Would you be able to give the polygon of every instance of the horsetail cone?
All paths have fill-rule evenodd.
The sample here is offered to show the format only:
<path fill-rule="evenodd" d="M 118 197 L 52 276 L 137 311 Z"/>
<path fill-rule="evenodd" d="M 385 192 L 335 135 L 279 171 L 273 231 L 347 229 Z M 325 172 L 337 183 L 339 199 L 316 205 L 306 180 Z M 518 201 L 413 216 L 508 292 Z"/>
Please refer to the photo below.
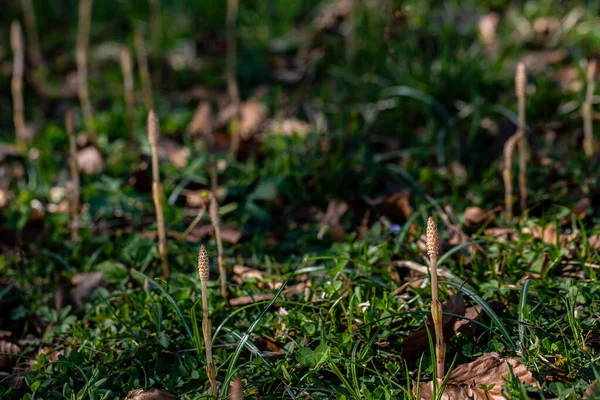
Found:
<path fill-rule="evenodd" d="M 200 248 L 198 259 L 198 270 L 199 276 L 201 281 L 205 281 L 209 280 L 209 262 L 208 255 L 206 249 L 204 245 L 203 244 Z"/>
<path fill-rule="evenodd" d="M 526 71 L 524 63 L 521 62 L 517 64 L 515 76 L 515 92 L 518 97 L 525 97 L 526 77 Z"/>
<path fill-rule="evenodd" d="M 426 242 L 427 252 L 429 256 L 433 258 L 438 256 L 439 241 L 437 227 L 433 217 L 429 217 L 428 219 L 426 233 Z"/>

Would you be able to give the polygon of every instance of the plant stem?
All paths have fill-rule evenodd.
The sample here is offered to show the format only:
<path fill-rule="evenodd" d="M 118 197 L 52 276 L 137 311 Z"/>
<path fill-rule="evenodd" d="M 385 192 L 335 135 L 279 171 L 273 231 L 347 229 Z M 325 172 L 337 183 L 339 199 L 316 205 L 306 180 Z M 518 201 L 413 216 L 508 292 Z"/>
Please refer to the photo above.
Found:
<path fill-rule="evenodd" d="M 76 57 L 78 76 L 78 93 L 87 130 L 91 141 L 96 144 L 97 142 L 97 137 L 93 119 L 93 115 L 92 106 L 90 101 L 87 77 L 88 76 L 87 63 L 87 54 L 89 43 L 89 38 L 93 0 L 80 0 L 79 5 L 79 19 L 77 35 L 76 53 Z"/>
<path fill-rule="evenodd" d="M 26 145 L 27 137 L 24 114 L 23 93 L 24 57 L 24 45 L 21 27 L 18 21 L 13 21 L 11 25 L 10 34 L 10 41 L 14 57 L 13 64 L 13 72 L 11 82 L 11 89 L 13 100 L 13 120 L 15 128 L 17 147 L 20 153 L 24 154 L 26 150 Z"/>
<path fill-rule="evenodd" d="M 79 201 L 80 197 L 80 181 L 77 160 L 77 151 L 72 110 L 66 110 L 65 119 L 66 130 L 69 137 L 70 149 L 70 159 L 69 161 L 73 185 L 71 203 L 71 213 L 72 217 L 71 228 L 71 240 L 75 242 L 79 241 L 80 214 L 79 216 L 80 205 Z"/>
<path fill-rule="evenodd" d="M 586 156 L 591 157 L 594 151 L 594 143 L 592 121 L 592 102 L 595 85 L 596 64 L 596 60 L 591 60 L 588 64 L 586 77 L 587 83 L 587 87 L 585 101 L 583 105 L 584 131 L 584 137 L 583 146 Z"/>

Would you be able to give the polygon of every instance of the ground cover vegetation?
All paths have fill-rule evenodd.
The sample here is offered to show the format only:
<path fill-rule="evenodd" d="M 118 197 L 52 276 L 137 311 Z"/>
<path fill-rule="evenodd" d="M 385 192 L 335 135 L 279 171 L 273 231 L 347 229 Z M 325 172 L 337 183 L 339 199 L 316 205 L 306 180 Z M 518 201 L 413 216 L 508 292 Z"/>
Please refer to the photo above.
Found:
<path fill-rule="evenodd" d="M 294 399 L 567 399 L 596 398 L 600 364 L 600 258 L 600 157 L 597 130 L 596 62 L 600 49 L 600 3 L 567 1 L 489 2 L 367 0 L 172 1 L 162 0 L 17 0 L 0 3 L 0 276 L 0 397 L 8 399 L 199 399 L 203 398 Z"/>

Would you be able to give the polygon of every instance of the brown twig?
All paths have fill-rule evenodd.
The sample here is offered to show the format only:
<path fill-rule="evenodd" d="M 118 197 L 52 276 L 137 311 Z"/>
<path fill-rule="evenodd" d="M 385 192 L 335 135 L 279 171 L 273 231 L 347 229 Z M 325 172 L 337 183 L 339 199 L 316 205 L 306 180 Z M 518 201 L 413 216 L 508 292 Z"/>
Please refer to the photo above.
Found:
<path fill-rule="evenodd" d="M 136 51 L 136 55 L 138 64 L 138 68 L 141 80 L 143 96 L 143 100 L 145 105 L 147 109 L 153 109 L 153 99 L 152 88 L 148 64 L 148 58 L 146 50 L 143 36 L 139 32 L 135 34 L 134 40 Z"/>
<path fill-rule="evenodd" d="M 588 64 L 587 73 L 586 72 L 587 87 L 585 100 L 583 106 L 584 130 L 584 137 L 583 146 L 586 156 L 591 157 L 594 151 L 594 141 L 592 123 L 592 103 L 595 86 L 596 64 L 596 60 L 590 60 Z"/>
<path fill-rule="evenodd" d="M 65 124 L 67 133 L 69 137 L 70 151 L 70 159 L 69 161 L 73 186 L 72 190 L 71 207 L 71 214 L 72 218 L 71 229 L 71 239 L 74 243 L 79 240 L 80 214 L 80 184 L 79 171 L 77 161 L 77 153 L 76 140 L 74 130 L 74 124 L 72 110 L 68 109 L 65 115 Z"/>
<path fill-rule="evenodd" d="M 17 148 L 21 153 L 25 152 L 27 137 L 24 114 L 23 91 L 24 59 L 24 44 L 20 25 L 18 21 L 13 21 L 11 25 L 10 34 L 10 41 L 14 57 L 13 64 L 13 72 L 11 82 L 11 88 L 13 100 L 13 119 L 16 135 Z"/>
<path fill-rule="evenodd" d="M 226 77 L 229 97 L 235 109 L 235 113 L 230 126 L 232 138 L 231 145 L 231 154 L 235 159 L 240 143 L 240 123 L 239 119 L 240 107 L 240 101 L 239 90 L 236 78 L 237 51 L 236 32 L 236 22 L 238 11 L 238 0 L 228 0 L 227 5 L 226 28 Z"/>
<path fill-rule="evenodd" d="M 217 396 L 218 392 L 215 369 L 212 354 L 212 326 L 208 308 L 207 283 L 209 279 L 209 261 L 207 252 L 203 244 L 201 245 L 198 258 L 198 272 L 201 283 L 202 306 L 203 312 L 202 328 L 205 345 L 206 357 L 206 367 L 207 375 L 209 379 L 211 387 L 211 393 L 213 396 Z"/>
<path fill-rule="evenodd" d="M 76 48 L 76 59 L 78 75 L 78 92 L 87 131 L 93 143 L 97 142 L 96 132 L 94 124 L 92 107 L 89 95 L 88 83 L 87 78 L 88 74 L 87 65 L 87 54 L 89 43 L 89 38 L 93 0 L 80 0 L 79 5 L 79 17 Z"/>
<path fill-rule="evenodd" d="M 217 244 L 218 258 L 217 257 L 221 287 L 221 294 L 224 299 L 228 298 L 227 289 L 227 282 L 226 269 L 222 243 L 218 201 L 214 193 L 209 193 L 209 213 L 215 233 L 215 239 Z"/>
<path fill-rule="evenodd" d="M 439 242 L 437 227 L 433 218 L 429 217 L 427 224 L 426 237 L 427 252 L 429 256 L 430 260 L 431 286 L 432 297 L 431 310 L 432 318 L 434 326 L 436 341 L 435 339 L 436 365 L 437 379 L 444 380 L 444 374 L 445 352 L 446 351 L 445 344 L 443 337 L 442 312 L 442 307 L 438 297 L 437 272 L 437 262 Z"/>
<path fill-rule="evenodd" d="M 162 270 L 162 277 L 166 279 L 169 274 L 169 270 L 167 260 L 167 253 L 166 234 L 162 202 L 163 198 L 163 194 L 160 180 L 158 150 L 158 143 L 160 132 L 159 120 L 154 111 L 150 110 L 148 114 L 147 124 L 148 138 L 152 153 L 153 193 L 153 199 L 155 207 L 158 233 L 158 244 L 159 256 L 161 260 Z"/>
<path fill-rule="evenodd" d="M 28 48 L 30 59 L 35 66 L 40 66 L 44 63 L 39 43 L 39 38 L 36 23 L 35 11 L 31 0 L 21 0 L 27 36 L 29 44 Z"/>
<path fill-rule="evenodd" d="M 131 55 L 130 51 L 126 48 L 122 48 L 120 55 L 120 59 L 124 82 L 124 98 L 126 106 L 127 121 L 132 140 L 135 140 L 134 111 L 134 106 L 135 98 L 134 94 L 133 71 Z"/>

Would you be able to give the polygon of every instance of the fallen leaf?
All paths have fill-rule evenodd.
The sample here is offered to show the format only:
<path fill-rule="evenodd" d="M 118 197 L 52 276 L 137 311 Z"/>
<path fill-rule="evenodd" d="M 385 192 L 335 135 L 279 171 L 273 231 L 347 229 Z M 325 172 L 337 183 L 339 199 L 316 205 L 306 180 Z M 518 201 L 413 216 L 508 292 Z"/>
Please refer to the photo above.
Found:
<path fill-rule="evenodd" d="M 270 135 L 277 135 L 291 136 L 295 134 L 299 135 L 303 135 L 308 133 L 314 130 L 314 127 L 308 122 L 293 118 L 288 119 L 278 120 L 272 120 L 268 122 L 263 137 Z"/>
<path fill-rule="evenodd" d="M 233 268 L 234 275 L 232 279 L 239 284 L 243 284 L 245 280 L 250 279 L 255 279 L 262 282 L 264 279 L 263 272 L 256 269 L 241 265 L 235 265 Z"/>
<path fill-rule="evenodd" d="M 559 19 L 554 17 L 546 16 L 535 18 L 533 25 L 533 29 L 537 40 L 544 42 L 549 40 L 559 31 L 561 24 Z"/>
<path fill-rule="evenodd" d="M 190 150 L 186 147 L 180 145 L 171 139 L 161 138 L 159 142 L 159 155 L 164 158 L 168 158 L 169 160 L 176 168 L 181 169 L 187 165 L 190 154 Z"/>
<path fill-rule="evenodd" d="M 242 103 L 240 107 L 240 134 L 243 139 L 248 139 L 252 133 L 256 132 L 264 121 L 267 114 L 267 108 L 261 103 L 254 99 L 250 99 Z"/>
<path fill-rule="evenodd" d="M 210 140 L 211 144 L 213 140 L 212 135 L 213 131 L 214 119 L 212 108 L 209 102 L 205 101 L 200 102 L 195 111 L 191 122 L 189 123 L 187 128 L 190 133 L 192 137 L 203 136 Z"/>
<path fill-rule="evenodd" d="M 98 173 L 102 171 L 104 164 L 101 154 L 97 148 L 93 146 L 89 146 L 77 151 L 77 162 L 79 170 L 88 175 Z"/>
<path fill-rule="evenodd" d="M 547 69 L 550 64 L 557 64 L 565 60 L 569 54 L 566 49 L 558 49 L 556 50 L 546 50 L 532 51 L 525 54 L 521 61 L 524 63 L 526 68 L 529 73 L 540 73 Z"/>
<path fill-rule="evenodd" d="M 580 219 L 582 219 L 585 217 L 588 210 L 591 206 L 591 201 L 588 197 L 583 197 L 574 205 L 571 211 L 574 216 Z M 567 224 L 571 222 L 572 218 L 571 216 L 567 216 L 560 221 L 561 225 Z"/>
<path fill-rule="evenodd" d="M 92 292 L 101 282 L 104 273 L 100 271 L 94 272 L 78 273 L 73 276 L 71 280 L 73 287 L 70 292 L 71 299 L 75 308 L 78 309 L 83 307 L 83 299 L 89 296 Z"/>
<path fill-rule="evenodd" d="M 3 189 L 0 188 L 0 208 L 4 208 L 8 203 L 9 202 L 10 194 L 7 190 Z"/>
<path fill-rule="evenodd" d="M 243 232 L 239 229 L 225 225 L 221 225 L 221 237 L 223 241 L 233 244 L 235 244 L 239 242 L 243 236 Z M 195 239 L 193 240 L 198 242 L 214 234 L 214 227 L 210 224 L 196 226 L 191 232 L 189 236 Z"/>
<path fill-rule="evenodd" d="M 475 322 L 469 321 L 473 320 L 477 322 L 483 322 L 487 315 L 485 312 L 482 312 L 482 308 L 479 304 L 474 307 L 468 307 L 464 315 L 465 318 L 469 318 L 470 320 L 464 319 L 458 319 L 454 324 L 454 330 L 461 333 L 466 335 L 470 335 L 475 334 L 478 325 Z M 496 301 L 490 301 L 486 303 L 491 307 L 496 314 L 500 314 L 504 309 L 504 304 L 500 302 Z"/>
<path fill-rule="evenodd" d="M 233 379 L 230 384 L 230 392 L 229 399 L 232 400 L 244 400 L 243 391 L 243 386 L 241 378 L 238 376 Z"/>
<path fill-rule="evenodd" d="M 410 362 L 416 361 L 423 353 L 429 349 L 429 340 L 427 332 L 427 326 L 424 324 L 418 328 L 410 332 L 408 337 L 402 344 L 402 354 L 403 358 Z M 442 305 L 442 309 L 444 313 L 450 313 L 463 316 L 465 313 L 465 305 L 461 294 L 458 293 L 450 299 L 445 301 Z M 454 334 L 454 325 L 457 319 L 456 317 L 444 314 L 442 320 L 444 340 L 447 344 Z M 433 320 L 431 319 L 431 315 L 428 315 L 426 323 L 432 335 L 434 334 Z"/>
<path fill-rule="evenodd" d="M 340 222 L 341 217 L 345 214 L 348 209 L 348 205 L 344 202 L 336 200 L 331 200 L 328 205 L 327 209 L 325 213 L 319 212 L 317 214 L 317 220 L 319 220 L 319 233 L 318 238 L 322 239 L 324 232 L 327 231 L 334 241 L 339 242 L 343 241 L 344 229 Z"/>
<path fill-rule="evenodd" d="M 234 298 L 229 301 L 230 306 L 242 306 L 254 303 L 256 302 L 270 300 L 274 298 L 274 293 L 259 293 L 259 294 Z M 289 293 L 298 294 L 304 292 L 305 288 L 310 287 L 310 282 L 301 282 L 294 285 L 289 285 L 284 289 L 283 293 Z"/>
<path fill-rule="evenodd" d="M 448 378 L 448 382 L 441 399 L 453 400 L 474 399 L 478 400 L 485 399 L 501 400 L 506 399 L 502 392 L 502 388 L 509 375 L 509 371 L 508 364 L 512 367 L 513 372 L 520 382 L 529 384 L 535 387 L 539 387 L 539 383 L 535 379 L 530 371 L 521 363 L 513 358 L 507 358 L 501 359 L 497 353 L 488 353 L 468 364 L 460 365 L 453 370 Z M 433 399 L 433 381 L 419 383 L 419 400 L 428 400 Z M 487 391 L 484 391 L 481 386 L 491 388 Z"/>
<path fill-rule="evenodd" d="M 465 209 L 464 213 L 464 217 L 465 225 L 479 224 L 485 221 L 490 218 L 496 213 L 503 208 L 499 206 L 491 210 L 485 210 L 479 207 L 475 206 L 470 206 Z"/>
<path fill-rule="evenodd" d="M 146 392 L 142 389 L 138 389 L 129 392 L 125 398 L 125 400 L 170 400 L 177 399 L 178 396 L 170 393 L 165 390 L 155 390 L 152 392 Z"/>
<path fill-rule="evenodd" d="M 0 340 L 0 353 L 9 353 L 7 354 L 0 354 L 0 368 L 5 368 L 14 366 L 19 357 L 7 355 L 12 354 L 16 355 L 20 353 L 20 348 L 15 344 L 4 340 Z"/>
<path fill-rule="evenodd" d="M 600 390 L 598 389 L 597 382 L 595 379 L 588 387 L 586 390 L 585 394 L 586 398 L 593 399 L 597 399 L 600 395 Z"/>
<path fill-rule="evenodd" d="M 413 213 L 413 209 L 410 203 L 410 190 L 401 190 L 388 196 L 375 199 L 370 199 L 363 196 L 363 200 L 379 215 L 385 216 L 395 223 L 402 223 L 409 219 Z"/>
<path fill-rule="evenodd" d="M 319 11 L 319 12 L 313 20 L 312 25 L 319 31 L 334 29 L 339 22 L 344 19 L 355 9 L 359 2 L 352 0 L 339 0 L 325 4 Z"/>

